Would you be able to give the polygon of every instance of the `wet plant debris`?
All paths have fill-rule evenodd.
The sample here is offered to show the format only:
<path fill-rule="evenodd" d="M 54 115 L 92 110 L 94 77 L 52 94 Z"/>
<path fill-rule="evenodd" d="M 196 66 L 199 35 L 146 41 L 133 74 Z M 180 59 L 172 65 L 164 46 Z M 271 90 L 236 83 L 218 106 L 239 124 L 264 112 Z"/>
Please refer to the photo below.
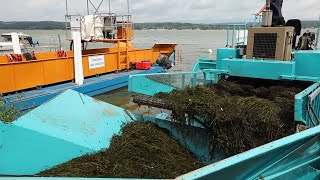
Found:
<path fill-rule="evenodd" d="M 20 110 L 16 108 L 13 104 L 10 104 L 7 108 L 6 106 L 6 102 L 0 95 L 0 122 L 7 124 L 10 124 L 14 122 L 21 114 Z"/>
<path fill-rule="evenodd" d="M 99 152 L 101 153 L 87 155 L 71 160 L 71 161 L 40 173 L 36 176 L 49 177 L 94 177 L 117 178 L 155 178 L 157 179 L 172 178 L 202 167 L 206 165 L 199 161 L 177 142 L 170 137 L 171 136 L 154 124 L 141 122 L 136 122 L 125 126 L 122 130 L 121 136 L 116 136 L 112 138 L 112 141 L 109 149 Z"/>
<path fill-rule="evenodd" d="M 285 82 L 255 79 L 235 78 L 231 78 L 227 80 L 221 80 L 217 85 L 203 86 L 198 86 L 194 88 L 187 88 L 183 90 L 175 90 L 170 93 L 161 93 L 155 96 L 165 104 L 169 104 L 172 111 L 173 118 L 182 123 L 186 123 L 186 113 L 192 120 L 196 119 L 206 126 L 213 133 L 212 153 L 218 150 L 222 151 L 228 156 L 235 155 L 268 143 L 295 133 L 294 112 L 294 96 L 307 88 L 310 84 L 291 82 Z"/>

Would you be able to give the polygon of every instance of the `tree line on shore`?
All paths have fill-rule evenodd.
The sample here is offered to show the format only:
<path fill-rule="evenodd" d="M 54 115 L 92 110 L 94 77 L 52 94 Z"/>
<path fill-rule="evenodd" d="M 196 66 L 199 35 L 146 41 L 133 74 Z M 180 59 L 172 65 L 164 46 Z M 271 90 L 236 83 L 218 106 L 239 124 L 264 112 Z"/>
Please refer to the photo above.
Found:
<path fill-rule="evenodd" d="M 160 23 L 135 23 L 134 28 L 137 30 L 161 29 L 174 30 L 172 29 L 179 30 L 189 29 L 212 30 L 217 30 L 226 29 L 227 27 L 227 23 L 219 24 L 203 24 L 183 23 L 167 22 L 164 22 Z M 45 21 L 18 21 L 8 22 L 0 21 L 0 29 L 8 29 L 29 30 L 49 30 L 60 29 L 65 30 L 66 26 L 65 22 Z M 317 28 L 319 23 L 318 21 L 302 21 L 302 28 Z"/>

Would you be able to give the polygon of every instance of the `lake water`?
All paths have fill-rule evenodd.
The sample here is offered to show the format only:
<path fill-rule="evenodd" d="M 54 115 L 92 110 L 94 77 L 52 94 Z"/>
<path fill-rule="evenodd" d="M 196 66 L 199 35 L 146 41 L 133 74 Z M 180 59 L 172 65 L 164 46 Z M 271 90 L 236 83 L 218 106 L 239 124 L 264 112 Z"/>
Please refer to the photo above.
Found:
<path fill-rule="evenodd" d="M 182 50 L 182 63 L 171 69 L 170 71 L 191 71 L 193 65 L 199 58 L 204 56 L 208 57 L 208 49 L 212 49 L 214 53 L 214 57 L 217 48 L 224 47 L 226 44 L 226 40 L 227 32 L 223 30 L 206 30 L 208 31 L 200 30 L 138 30 L 140 31 L 135 31 L 134 40 L 132 41 L 135 47 L 142 48 L 148 48 L 152 47 L 156 43 L 175 43 L 179 44 L 178 48 Z M 66 39 L 66 32 L 63 30 L 19 30 L 17 31 L 28 34 L 32 36 L 35 42 L 39 41 L 40 45 L 49 45 L 58 44 L 58 33 L 61 37 L 61 44 L 64 49 L 69 49 L 69 43 Z M 125 88 L 112 92 L 96 96 L 96 98 L 115 105 L 130 109 L 134 109 L 135 105 L 130 103 L 130 95 Z M 88 48 L 99 47 L 103 47 L 108 45 L 101 43 L 93 43 L 88 46 Z M 8 32 L 13 32 L 18 30 L 4 30 L 0 30 L 0 34 Z"/>

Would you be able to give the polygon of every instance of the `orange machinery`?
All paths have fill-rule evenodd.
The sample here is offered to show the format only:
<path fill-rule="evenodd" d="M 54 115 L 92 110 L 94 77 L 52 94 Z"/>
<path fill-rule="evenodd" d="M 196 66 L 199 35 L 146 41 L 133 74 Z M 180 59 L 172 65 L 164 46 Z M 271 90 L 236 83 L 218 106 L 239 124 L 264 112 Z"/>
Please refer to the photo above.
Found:
<path fill-rule="evenodd" d="M 71 40 L 70 35 L 74 28 L 80 30 L 81 34 L 81 41 L 84 43 L 95 42 L 110 43 L 116 45 L 111 48 L 104 48 L 98 49 L 82 50 L 82 56 L 83 74 L 85 78 L 117 71 L 126 70 L 130 69 L 133 62 L 147 60 L 154 64 L 161 53 L 169 57 L 174 53 L 176 44 L 155 44 L 152 48 L 146 49 L 137 49 L 132 46 L 130 42 L 133 38 L 134 24 L 131 19 L 131 15 L 123 15 L 119 16 L 114 13 L 110 13 L 110 3 L 109 6 L 109 13 L 98 12 L 99 7 L 94 14 L 84 16 L 78 15 L 70 15 L 68 9 L 68 1 L 66 0 L 66 29 L 67 39 Z M 35 53 L 36 60 L 27 61 L 23 56 L 21 61 L 13 62 L 8 61 L 8 56 L 0 56 L 0 94 L 10 93 L 40 86 L 45 86 L 70 81 L 75 79 L 74 58 L 74 51 L 67 51 L 62 53 L 60 52 Z M 95 57 L 100 57 L 100 63 L 104 65 L 92 68 L 92 62 Z M 83 34 L 88 29 L 92 31 Z M 74 22 L 78 22 L 77 26 L 74 26 Z"/>
<path fill-rule="evenodd" d="M 7 56 L 0 56 L 0 94 L 14 92 L 39 86 L 43 86 L 74 80 L 74 74 L 73 51 L 67 51 L 65 57 L 58 57 L 58 53 L 56 52 L 36 53 L 37 60 L 28 61 L 23 57 L 21 62 L 8 62 Z M 117 47 L 112 48 L 108 48 L 87 50 L 83 50 L 83 54 L 82 58 L 84 77 L 88 77 L 123 70 L 129 69 L 132 62 L 144 60 L 150 60 L 153 64 L 161 53 L 169 56 L 175 51 L 176 44 L 155 44 L 151 49 L 138 49 L 128 46 L 128 41 L 126 47 L 121 47 L 121 41 L 117 41 Z M 104 56 L 105 66 L 100 68 L 93 69 L 89 69 L 89 65 L 88 58 L 91 56 L 96 56 L 100 55 Z"/>

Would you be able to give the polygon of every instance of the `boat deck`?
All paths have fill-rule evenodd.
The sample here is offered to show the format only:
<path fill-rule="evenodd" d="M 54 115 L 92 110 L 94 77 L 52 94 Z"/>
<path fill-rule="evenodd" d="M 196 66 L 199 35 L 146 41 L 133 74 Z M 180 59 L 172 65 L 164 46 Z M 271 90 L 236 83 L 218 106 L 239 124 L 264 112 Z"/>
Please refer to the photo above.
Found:
<path fill-rule="evenodd" d="M 135 70 L 126 72 L 114 73 L 99 76 L 88 78 L 84 80 L 84 85 L 79 86 L 72 82 L 68 82 L 46 87 L 39 89 L 26 91 L 16 94 L 12 95 L 8 95 L 4 97 L 7 103 L 7 107 L 8 105 L 13 104 L 17 107 L 19 107 L 21 111 L 26 111 L 34 108 L 48 101 L 56 96 L 61 93 L 69 89 L 71 89 L 89 96 L 93 96 L 115 90 L 124 87 L 128 85 L 128 79 L 130 75 L 140 74 L 159 73 L 165 72 L 162 67 L 153 67 L 149 70 Z"/>

